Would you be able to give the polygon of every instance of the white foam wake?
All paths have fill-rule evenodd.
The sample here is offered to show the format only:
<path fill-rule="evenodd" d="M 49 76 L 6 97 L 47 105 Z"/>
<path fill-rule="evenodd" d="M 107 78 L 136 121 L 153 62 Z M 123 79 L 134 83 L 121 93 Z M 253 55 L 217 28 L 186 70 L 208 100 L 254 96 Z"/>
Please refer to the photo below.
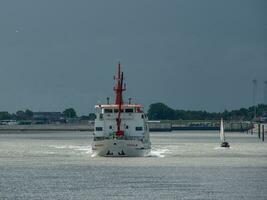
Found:
<path fill-rule="evenodd" d="M 51 145 L 48 147 L 50 147 L 58 149 L 68 149 L 72 150 L 86 154 L 91 154 L 89 155 L 93 156 L 93 154 L 91 145 L 87 146 L 73 145 Z"/>
<path fill-rule="evenodd" d="M 165 157 L 166 154 L 169 153 L 169 149 L 165 148 L 164 148 L 155 147 L 151 149 L 151 151 L 150 156 L 153 157 L 162 157 L 160 158 Z"/>

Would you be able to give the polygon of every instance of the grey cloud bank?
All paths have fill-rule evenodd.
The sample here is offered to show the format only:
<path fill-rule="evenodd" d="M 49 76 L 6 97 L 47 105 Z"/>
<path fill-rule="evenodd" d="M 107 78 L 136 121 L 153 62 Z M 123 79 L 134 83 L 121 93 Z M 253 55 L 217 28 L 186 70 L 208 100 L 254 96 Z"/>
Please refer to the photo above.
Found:
<path fill-rule="evenodd" d="M 82 1 L 49 0 L 45 1 L 14 1 L 0 1 L 0 110 L 7 110 L 13 112 L 18 109 L 29 108 L 35 110 L 62 110 L 67 107 L 73 107 L 83 114 L 93 111 L 94 104 L 105 101 L 106 96 L 113 96 L 113 77 L 117 60 L 121 60 L 125 72 L 127 87 L 126 96 L 133 97 L 135 102 L 143 103 L 146 107 L 151 103 L 161 101 L 175 108 L 215 111 L 250 106 L 252 102 L 252 79 L 256 78 L 259 82 L 257 103 L 263 102 L 263 81 L 267 79 L 267 18 L 266 13 L 267 5 L 266 1 L 176 1 L 172 0 L 166 1 L 153 0 L 137 1 Z"/>

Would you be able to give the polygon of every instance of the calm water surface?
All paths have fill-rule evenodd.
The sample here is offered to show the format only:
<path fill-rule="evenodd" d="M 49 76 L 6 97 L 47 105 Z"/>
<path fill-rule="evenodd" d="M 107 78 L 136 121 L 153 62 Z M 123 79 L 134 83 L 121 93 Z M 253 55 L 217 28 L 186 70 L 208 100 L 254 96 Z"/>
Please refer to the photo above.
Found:
<path fill-rule="evenodd" d="M 219 147 L 219 139 L 218 132 L 185 132 L 151 133 L 152 148 L 151 157 L 133 158 L 113 158 L 93 157 L 91 149 L 92 133 L 88 132 L 24 133 L 0 133 L 0 200 L 5 199 L 88 199 L 204 199 L 243 199 L 248 200 L 255 199 L 267 199 L 267 144 L 259 141 L 255 135 L 249 135 L 241 133 L 227 133 L 231 148 L 225 149 Z"/>

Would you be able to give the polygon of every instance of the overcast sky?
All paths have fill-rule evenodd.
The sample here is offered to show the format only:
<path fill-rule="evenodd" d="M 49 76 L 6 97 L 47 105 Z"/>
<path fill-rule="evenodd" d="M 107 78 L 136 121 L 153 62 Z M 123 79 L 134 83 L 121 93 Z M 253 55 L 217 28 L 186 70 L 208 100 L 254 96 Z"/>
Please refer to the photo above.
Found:
<path fill-rule="evenodd" d="M 258 79 L 258 93 L 257 102 L 263 102 L 263 81 L 267 80 L 267 1 L 261 0 L 232 0 L 226 1 L 206 0 L 164 0 L 74 0 L 0 0 L 0 110 L 14 112 L 19 109 L 31 109 L 35 111 L 61 111 L 67 107 L 74 107 L 80 115 L 94 111 L 93 107 L 97 103 L 105 103 L 107 95 L 114 99 L 113 89 L 113 78 L 118 58 L 122 63 L 127 85 L 126 99 L 131 96 L 134 102 L 144 104 L 147 110 L 150 104 L 156 102 L 163 102 L 176 109 L 194 109 L 212 111 L 221 111 L 234 108 L 247 107 L 252 104 L 252 79 Z"/>

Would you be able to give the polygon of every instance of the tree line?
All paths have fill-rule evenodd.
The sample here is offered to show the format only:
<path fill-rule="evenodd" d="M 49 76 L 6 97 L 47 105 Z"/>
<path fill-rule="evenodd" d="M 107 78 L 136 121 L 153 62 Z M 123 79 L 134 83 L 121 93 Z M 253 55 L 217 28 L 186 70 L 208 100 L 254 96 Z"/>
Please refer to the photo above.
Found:
<path fill-rule="evenodd" d="M 222 118 L 226 120 L 252 120 L 254 117 L 254 106 L 247 108 L 241 108 L 236 110 L 232 110 L 230 111 L 226 110 L 223 112 L 215 112 L 199 111 L 195 111 L 178 109 L 176 110 L 169 107 L 163 103 L 154 103 L 149 106 L 148 114 L 148 118 L 151 120 L 218 120 Z M 257 116 L 261 116 L 267 113 L 267 105 L 261 104 L 260 104 L 256 106 L 256 112 Z"/>
<path fill-rule="evenodd" d="M 253 106 L 246 108 L 242 108 L 235 110 L 230 111 L 226 110 L 223 112 L 217 112 L 197 111 L 177 109 L 173 109 L 163 103 L 154 103 L 149 106 L 148 115 L 149 120 L 218 120 L 222 118 L 226 120 L 252 120 L 254 117 L 254 113 L 255 107 Z M 32 120 L 34 112 L 28 109 L 24 110 L 20 110 L 15 113 L 10 114 L 9 112 L 5 111 L 0 112 L 0 120 Z M 77 118 L 77 114 L 74 108 L 68 108 L 62 111 L 62 116 L 66 118 Z M 267 115 L 267 105 L 260 104 L 256 106 L 256 112 L 257 116 Z M 79 117 L 84 120 L 94 120 L 96 116 L 94 113 L 90 113 L 87 115 L 83 115 Z"/>
<path fill-rule="evenodd" d="M 34 115 L 34 112 L 28 109 L 24 110 L 20 110 L 15 113 L 10 113 L 6 111 L 0 111 L 0 120 L 32 120 Z M 62 112 L 62 116 L 66 118 L 78 118 L 77 113 L 74 108 L 68 108 L 63 111 Z M 81 119 L 94 120 L 95 118 L 95 114 L 93 113 L 89 113 L 88 115 L 84 115 L 80 116 Z"/>

